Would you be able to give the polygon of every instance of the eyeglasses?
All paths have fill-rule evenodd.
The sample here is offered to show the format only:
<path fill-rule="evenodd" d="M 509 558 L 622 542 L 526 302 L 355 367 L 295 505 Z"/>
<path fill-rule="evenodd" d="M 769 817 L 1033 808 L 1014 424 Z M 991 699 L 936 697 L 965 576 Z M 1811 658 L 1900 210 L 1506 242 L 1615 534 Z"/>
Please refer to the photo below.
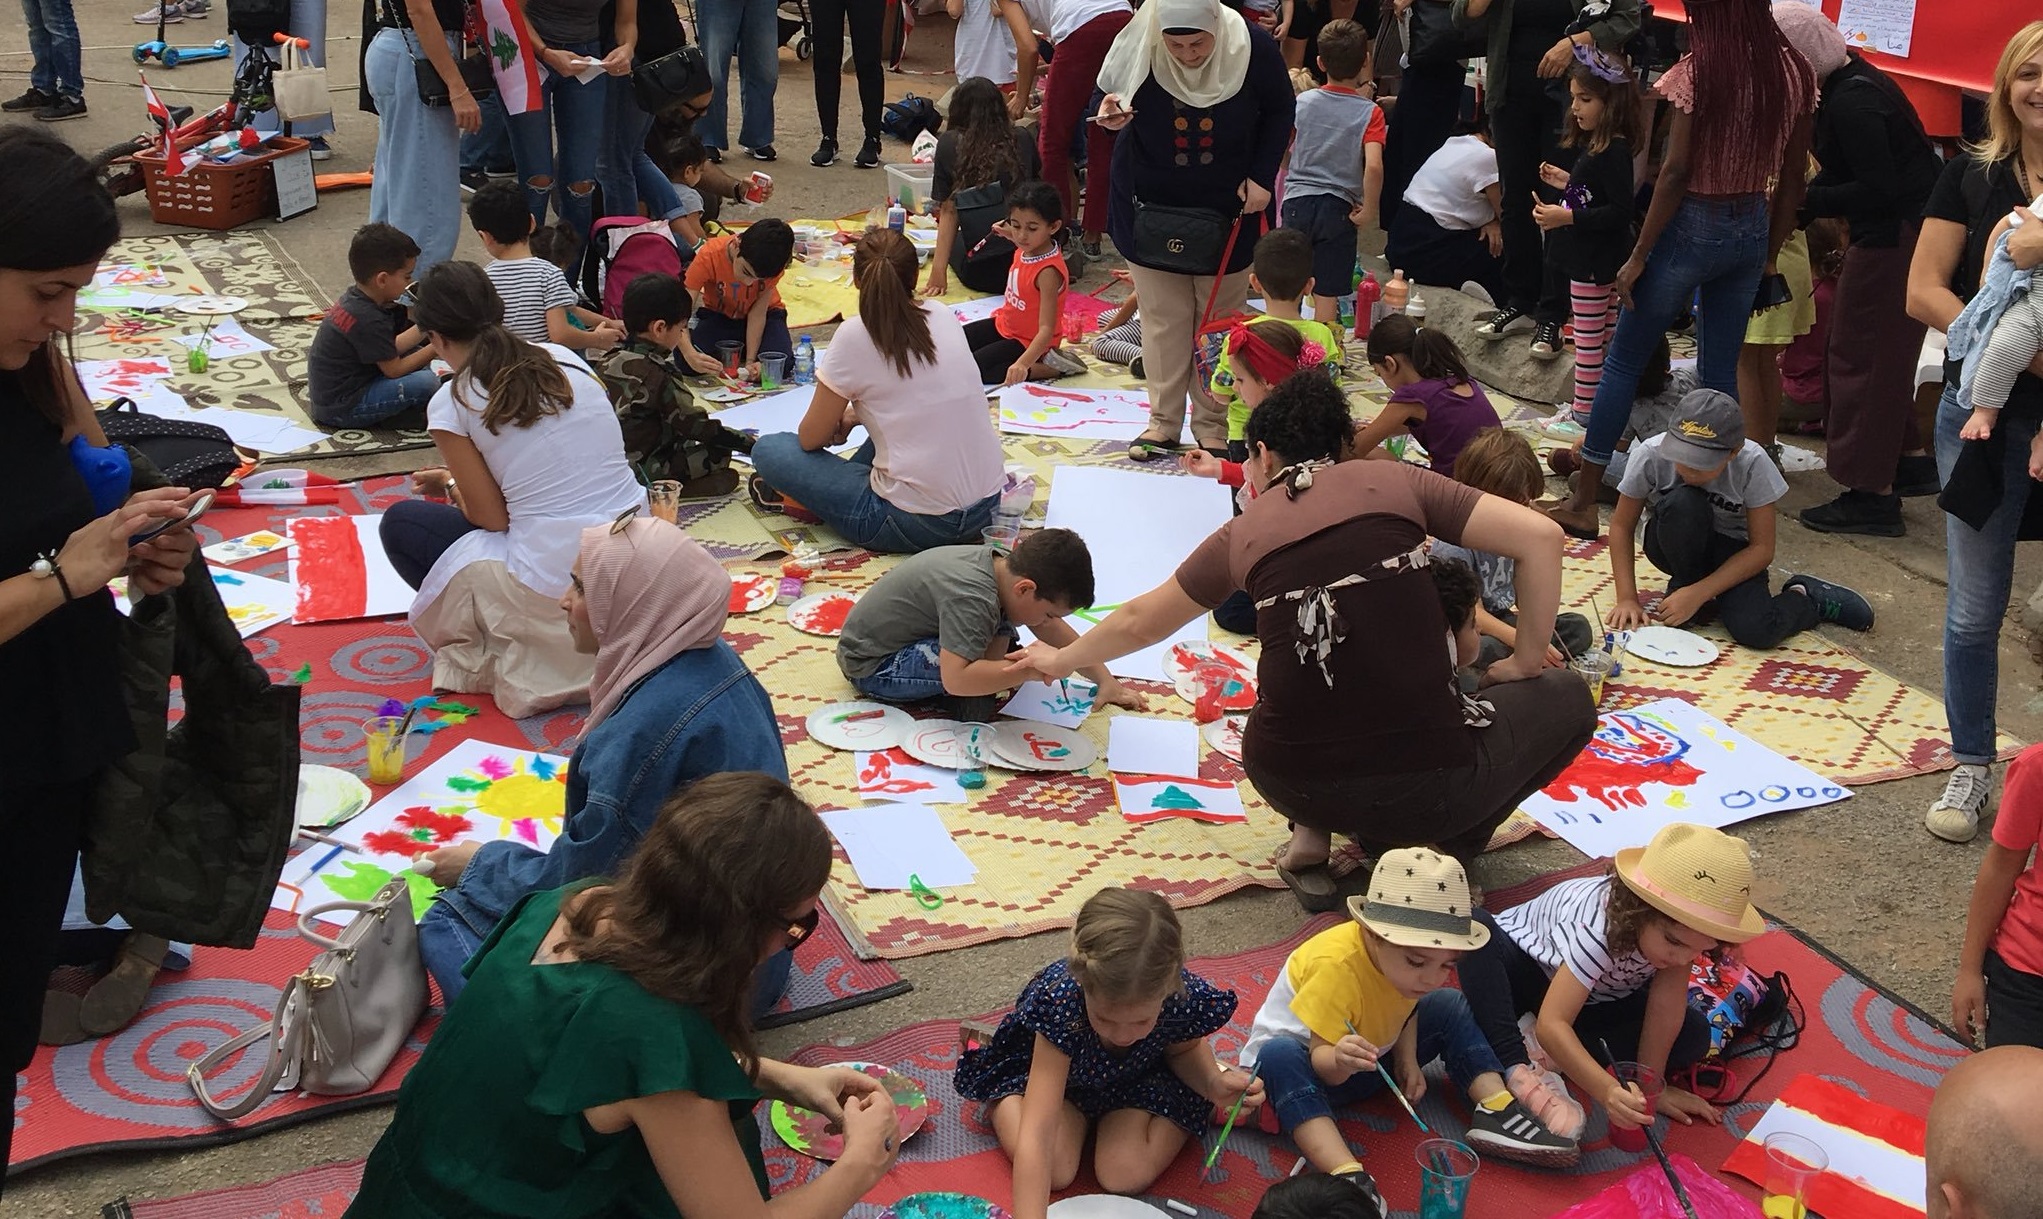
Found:
<path fill-rule="evenodd" d="M 787 948 L 792 949 L 799 946 L 815 933 L 820 923 L 821 915 L 820 905 L 812 908 L 807 914 L 789 922 L 785 929 Z"/>

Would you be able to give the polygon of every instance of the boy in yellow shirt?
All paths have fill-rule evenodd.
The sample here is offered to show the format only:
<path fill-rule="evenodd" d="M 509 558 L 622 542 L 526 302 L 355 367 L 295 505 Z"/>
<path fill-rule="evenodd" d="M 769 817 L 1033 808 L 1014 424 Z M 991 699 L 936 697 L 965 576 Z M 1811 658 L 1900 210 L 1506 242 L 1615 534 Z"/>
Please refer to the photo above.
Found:
<path fill-rule="evenodd" d="M 1465 873 L 1458 862 L 1426 848 L 1387 851 L 1376 863 L 1368 896 L 1349 898 L 1350 921 L 1317 934 L 1293 952 L 1254 1022 L 1240 1062 L 1258 1068 L 1273 1112 L 1313 1168 L 1339 1176 L 1364 1172 L 1333 1119 L 1332 1106 L 1360 1101 L 1384 1088 L 1386 1066 L 1406 1099 L 1416 1105 L 1428 1089 L 1422 1066 L 1438 1057 L 1475 1106 L 1466 1141 L 1485 1154 L 1545 1165 L 1572 1165 L 1579 1156 L 1577 1144 L 1547 1131 L 1508 1091 L 1498 1062 L 1459 991 L 1446 986 L 1458 958 L 1488 942 L 1489 930 L 1473 917 Z"/>

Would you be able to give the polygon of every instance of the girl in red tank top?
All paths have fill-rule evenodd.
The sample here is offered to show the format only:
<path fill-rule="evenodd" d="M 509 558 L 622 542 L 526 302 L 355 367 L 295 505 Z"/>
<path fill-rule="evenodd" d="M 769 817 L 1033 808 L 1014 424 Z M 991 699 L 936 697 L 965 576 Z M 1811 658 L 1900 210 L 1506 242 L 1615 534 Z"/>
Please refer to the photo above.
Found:
<path fill-rule="evenodd" d="M 1039 180 L 1020 183 L 1009 195 L 1009 212 L 1003 232 L 1016 245 L 1004 299 L 992 317 L 968 324 L 966 331 L 985 384 L 1015 384 L 1025 380 L 1045 380 L 1082 371 L 1084 366 L 1056 351 L 1059 346 L 1063 296 L 1070 276 L 1058 239 L 1062 226 L 1062 202 L 1055 190 Z"/>

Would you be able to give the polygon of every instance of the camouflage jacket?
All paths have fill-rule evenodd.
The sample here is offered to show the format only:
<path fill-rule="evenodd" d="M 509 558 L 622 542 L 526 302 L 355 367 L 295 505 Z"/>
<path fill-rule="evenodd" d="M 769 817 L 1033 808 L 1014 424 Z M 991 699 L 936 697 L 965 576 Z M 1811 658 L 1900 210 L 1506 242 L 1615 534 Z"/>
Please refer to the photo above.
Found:
<path fill-rule="evenodd" d="M 693 397 L 669 351 L 633 337 L 603 355 L 598 364 L 599 373 L 617 412 L 629 460 L 647 481 L 672 478 L 686 483 L 728 463 L 730 434 Z"/>

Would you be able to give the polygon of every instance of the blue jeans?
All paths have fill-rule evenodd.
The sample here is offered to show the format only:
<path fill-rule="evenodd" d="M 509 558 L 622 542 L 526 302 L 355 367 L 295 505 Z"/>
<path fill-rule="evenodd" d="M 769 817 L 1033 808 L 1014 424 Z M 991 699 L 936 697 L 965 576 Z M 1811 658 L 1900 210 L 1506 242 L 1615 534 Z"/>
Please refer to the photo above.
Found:
<path fill-rule="evenodd" d="M 697 350 L 714 355 L 718 342 L 734 340 L 742 344 L 746 337 L 746 319 L 730 317 L 715 311 L 698 309 L 695 314 L 691 341 Z M 757 355 L 780 353 L 786 355 L 791 367 L 794 346 L 784 309 L 769 309 Z"/>
<path fill-rule="evenodd" d="M 33 62 L 30 77 L 31 86 L 44 94 L 82 100 L 84 83 L 82 72 L 82 44 L 71 0 L 21 0 Z"/>
<path fill-rule="evenodd" d="M 353 408 L 336 413 L 314 413 L 316 423 L 325 428 L 359 428 L 373 426 L 408 410 L 425 408 L 441 384 L 439 376 L 430 368 L 423 368 L 399 378 L 381 377 L 367 388 Z"/>
<path fill-rule="evenodd" d="M 774 97 L 779 77 L 777 0 L 703 0 L 698 6 L 699 38 L 714 85 L 711 106 L 697 123 L 696 133 L 709 148 L 728 149 L 728 72 L 734 52 L 737 56 L 743 115 L 739 143 L 745 148 L 760 148 L 774 141 Z"/>
<path fill-rule="evenodd" d="M 920 640 L 897 652 L 868 677 L 851 679 L 854 689 L 862 695 L 890 703 L 910 703 L 943 697 L 946 693 L 940 674 L 940 645 L 934 637 Z"/>
<path fill-rule="evenodd" d="M 1327 1085 L 1313 1070 L 1310 1046 L 1305 1042 L 1281 1035 L 1262 1045 L 1257 1062 L 1267 1095 L 1286 1134 L 1313 1118 L 1332 1118 L 1332 1107 L 1362 1101 L 1387 1086 L 1380 1072 L 1360 1070 L 1339 1085 Z M 1441 1058 L 1454 1082 L 1464 1093 L 1480 1075 L 1503 1070 L 1459 990 L 1445 988 L 1429 993 L 1419 1001 L 1413 1019 L 1417 1021 L 1417 1058 L 1422 1065 Z M 1386 1067 L 1390 1066 L 1391 1046 L 1382 1047 Z"/>
<path fill-rule="evenodd" d="M 1685 197 L 1660 238 L 1632 292 L 1634 306 L 1622 312 L 1611 339 L 1581 453 L 1583 461 L 1606 467 L 1630 417 L 1640 374 L 1675 316 L 1701 291 L 1697 315 L 1698 370 L 1702 386 L 1736 396 L 1738 361 L 1756 290 L 1766 262 L 1770 217 L 1767 197 L 1757 194 L 1732 198 Z"/>
<path fill-rule="evenodd" d="M 307 39 L 310 45 L 301 55 L 311 65 L 324 65 L 326 58 L 324 45 L 327 21 L 327 0 L 290 0 L 288 33 Z M 336 128 L 331 114 L 324 117 L 292 124 L 292 135 L 297 138 L 311 139 L 331 135 Z M 259 132 L 276 132 L 282 130 L 282 120 L 274 108 L 256 114 L 254 125 Z M 236 36 L 232 41 L 232 63 L 237 76 L 250 48 Z M 264 48 L 274 63 L 281 63 L 281 48 Z"/>
<path fill-rule="evenodd" d="M 1953 753 L 1959 763 L 1987 765 L 1996 752 L 1997 646 L 2011 591 L 2017 537 L 2030 489 L 2027 465 L 2031 442 L 2039 429 L 2036 418 L 2004 410 L 1999 425 L 2006 430 L 2002 474 L 2005 497 L 1980 531 L 1947 514 L 1948 591 L 1944 635 L 1944 702 Z M 1947 382 L 1935 419 L 1935 448 L 1940 480 L 1947 487 L 1962 444 L 1958 433 L 1971 412 L 1959 399 L 1955 386 Z"/>
<path fill-rule="evenodd" d="M 781 433 L 759 436 L 750 459 L 761 480 L 813 512 L 855 546 L 887 553 L 914 553 L 941 546 L 978 543 L 1000 499 L 997 492 L 972 506 L 940 515 L 919 515 L 897 508 L 870 488 L 875 445 L 869 441 L 847 460 L 825 450 L 805 451 L 794 433 Z"/>
<path fill-rule="evenodd" d="M 495 173 L 514 171 L 507 114 L 500 96 L 493 93 L 478 100 L 482 123 L 475 133 L 463 134 L 460 139 L 460 160 L 462 169 Z"/>
<path fill-rule="evenodd" d="M 451 107 L 427 107 L 419 97 L 408 30 L 384 29 L 378 32 L 365 53 L 364 76 L 380 117 L 368 219 L 391 224 L 410 235 L 422 250 L 414 273 L 421 277 L 432 267 L 452 257 L 463 223 L 459 176 L 459 135 Z"/>
<path fill-rule="evenodd" d="M 655 166 L 644 145 L 655 119 L 639 107 L 628 76 L 607 77 L 605 136 L 596 164 L 596 180 L 602 190 L 604 216 L 635 216 L 642 202 L 652 218 L 672 220 L 680 213 L 680 199 L 672 182 Z"/>
<path fill-rule="evenodd" d="M 550 197 L 554 211 L 585 241 L 592 223 L 592 198 L 598 154 L 603 138 L 610 81 L 601 77 L 589 83 L 542 68 L 541 108 L 509 117 L 510 142 L 518 172 L 526 187 L 529 204 L 536 223 L 545 223 Z M 597 59 L 604 53 L 599 41 L 559 44 L 562 51 Z"/>

